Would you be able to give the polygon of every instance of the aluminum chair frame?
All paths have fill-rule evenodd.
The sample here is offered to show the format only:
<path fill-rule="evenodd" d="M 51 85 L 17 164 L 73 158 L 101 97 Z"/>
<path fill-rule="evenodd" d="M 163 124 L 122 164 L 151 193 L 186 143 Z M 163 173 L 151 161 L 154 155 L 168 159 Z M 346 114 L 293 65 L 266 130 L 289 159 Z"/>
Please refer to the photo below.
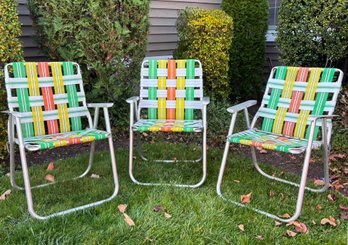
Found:
<path fill-rule="evenodd" d="M 114 152 L 114 148 L 112 138 L 110 121 L 108 109 L 113 106 L 113 103 L 89 103 L 86 107 L 95 109 L 94 120 L 92 123 L 92 118 L 89 111 L 86 116 L 88 121 L 89 128 L 96 129 L 98 124 L 99 116 L 99 112 L 102 107 L 104 114 L 106 131 L 111 135 L 108 138 L 114 186 L 114 190 L 111 196 L 107 198 L 87 204 L 43 216 L 38 214 L 34 209 L 32 194 L 31 189 L 40 188 L 61 182 L 68 181 L 66 180 L 58 181 L 51 183 L 42 184 L 34 186 L 31 186 L 26 155 L 26 150 L 24 144 L 24 139 L 22 131 L 22 125 L 21 121 L 24 116 L 19 112 L 13 111 L 11 107 L 9 111 L 2 112 L 9 115 L 8 126 L 8 132 L 10 160 L 10 183 L 13 188 L 19 190 L 24 190 L 27 202 L 28 211 L 32 217 L 41 220 L 45 220 L 50 218 L 64 215 L 81 210 L 99 205 L 109 201 L 116 197 L 119 189 L 118 177 L 117 173 L 116 160 Z M 24 187 L 18 186 L 15 180 L 15 143 L 18 143 L 24 182 Z M 88 165 L 86 170 L 80 175 L 68 180 L 75 180 L 86 176 L 92 168 L 95 150 L 95 141 L 91 141 L 91 145 Z M 13 65 L 10 63 L 5 66 L 5 79 L 9 79 L 9 73 L 8 68 Z M 80 68 L 78 64 L 74 62 L 72 62 L 75 67 L 76 65 L 78 74 L 81 74 Z M 11 93 L 10 89 L 7 88 L 7 94 Z M 15 130 L 16 128 L 17 138 L 15 136 Z"/>
<path fill-rule="evenodd" d="M 137 132 L 133 130 L 134 123 L 140 119 L 141 111 L 142 108 L 138 102 L 141 98 L 138 96 L 133 96 L 126 100 L 130 107 L 130 116 L 129 139 L 129 175 L 133 183 L 140 185 L 147 186 L 170 186 L 181 187 L 196 188 L 201 186 L 204 182 L 206 178 L 207 174 L 206 150 L 207 150 L 206 144 L 207 122 L 207 106 L 210 102 L 209 97 L 202 97 L 201 101 L 202 107 L 202 120 L 203 126 L 202 130 L 195 131 L 195 133 L 201 133 L 203 142 L 202 149 L 202 156 L 195 160 L 184 160 L 162 159 L 150 160 L 154 162 L 165 163 L 174 163 L 178 162 L 193 163 L 197 163 L 202 161 L 202 176 L 199 182 L 195 184 L 174 184 L 164 183 L 142 182 L 135 178 L 133 172 L 134 167 L 133 158 L 134 138 Z M 137 148 L 140 158 L 145 161 L 149 161 L 147 157 L 145 157 L 142 151 L 142 145 L 140 141 Z M 142 65 L 143 66 L 146 61 L 144 61 Z M 201 66 L 200 62 L 196 60 L 200 65 Z"/>
<path fill-rule="evenodd" d="M 328 157 L 330 153 L 330 143 L 332 128 L 331 119 L 336 116 L 328 113 L 332 115 L 310 115 L 308 119 L 311 126 L 307 146 L 305 151 L 305 155 L 300 183 L 297 183 L 273 176 L 268 174 L 262 170 L 257 161 L 255 150 L 255 147 L 251 146 L 251 152 L 253 164 L 257 171 L 262 175 L 272 180 L 299 187 L 294 215 L 288 218 L 283 218 L 271 213 L 244 204 L 224 197 L 222 193 L 221 188 L 223 178 L 230 146 L 230 139 L 227 137 L 217 183 L 216 188 L 217 193 L 222 199 L 238 206 L 247 208 L 268 217 L 287 223 L 295 220 L 300 216 L 302 207 L 305 190 L 318 193 L 326 191 L 330 185 Z M 316 126 L 318 121 L 321 121 L 322 135 L 323 161 L 324 177 L 324 185 L 321 189 L 316 189 L 306 186 L 307 177 L 314 138 L 315 124 Z M 247 128 L 250 129 L 254 129 L 259 116 L 256 115 L 250 125 L 248 110 L 249 107 L 256 105 L 257 101 L 253 100 L 247 101 L 231 107 L 226 110 L 232 114 L 230 126 L 229 127 L 228 136 L 232 135 L 234 128 L 238 112 L 243 111 Z M 343 72 L 338 69 L 339 73 L 338 80 L 340 84 L 343 78 Z M 337 101 L 337 92 L 334 96 L 334 100 Z M 272 77 L 273 69 L 270 78 Z"/>

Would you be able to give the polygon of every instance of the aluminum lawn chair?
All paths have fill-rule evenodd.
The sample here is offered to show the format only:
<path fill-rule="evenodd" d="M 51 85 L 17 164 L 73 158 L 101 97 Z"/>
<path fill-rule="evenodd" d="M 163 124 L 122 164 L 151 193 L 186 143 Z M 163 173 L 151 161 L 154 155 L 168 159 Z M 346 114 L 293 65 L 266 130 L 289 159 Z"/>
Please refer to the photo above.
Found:
<path fill-rule="evenodd" d="M 196 162 L 203 161 L 203 175 L 200 181 L 196 184 L 176 184 L 177 187 L 199 187 L 204 183 L 206 176 L 206 132 L 207 128 L 206 115 L 206 108 L 209 103 L 209 97 L 203 97 L 203 89 L 202 68 L 201 63 L 197 60 L 156 60 L 145 60 L 142 64 L 141 73 L 140 96 L 127 99 L 127 101 L 130 105 L 130 141 L 129 164 L 129 174 L 132 181 L 137 184 L 142 185 L 161 185 L 161 183 L 146 183 L 138 181 L 133 174 L 133 139 L 136 132 L 143 132 L 147 131 L 154 132 L 169 132 L 173 133 L 182 132 L 191 132 L 202 133 L 203 141 L 203 149 L 202 158 L 195 160 L 184 160 L 184 162 Z M 194 110 L 202 110 L 202 119 L 195 118 Z M 141 119 L 141 111 L 147 108 L 147 119 Z M 141 144 L 139 148 L 139 153 L 142 160 L 148 161 L 141 151 Z M 158 162 L 172 163 L 177 160 L 161 160 L 154 160 Z"/>
<path fill-rule="evenodd" d="M 15 182 L 14 146 L 18 143 L 24 181 L 24 186 L 28 209 L 32 217 L 39 219 L 45 219 L 66 214 L 101 204 L 114 198 L 118 191 L 118 179 L 108 109 L 113 103 L 102 103 L 86 104 L 80 68 L 78 64 L 71 62 L 16 62 L 5 65 L 5 81 L 8 105 L 9 110 L 8 132 L 10 155 L 10 181 L 12 186 L 17 189 L 24 189 Z M 73 208 L 43 216 L 37 214 L 33 209 L 32 189 L 46 186 L 54 183 L 43 184 L 31 187 L 28 170 L 26 155 L 26 151 L 35 151 L 88 142 L 92 142 L 91 147 L 89 161 L 87 168 L 83 173 L 73 179 L 82 178 L 88 174 L 92 166 L 95 147 L 95 140 L 108 139 L 110 151 L 113 179 L 115 187 L 112 195 L 105 199 Z M 106 131 L 97 130 L 100 107 L 104 112 Z M 94 123 L 87 108 L 95 108 Z M 87 117 L 88 129 L 83 129 L 83 117 Z"/>
<path fill-rule="evenodd" d="M 216 188 L 218 195 L 236 205 L 249 208 L 257 212 L 278 220 L 285 222 L 295 221 L 299 216 L 301 212 L 304 194 L 305 189 L 314 192 L 324 192 L 330 185 L 328 161 L 332 128 L 332 121 L 335 106 L 343 77 L 343 71 L 333 68 L 309 68 L 280 66 L 272 69 L 267 85 L 261 105 L 250 126 L 248 112 L 248 107 L 255 105 L 256 101 L 251 100 L 231 107 L 227 109 L 232 115 L 224 152 Z M 299 187 L 295 212 L 290 218 L 286 219 L 270 213 L 228 199 L 223 196 L 221 192 L 221 186 L 229 150 L 230 143 L 236 143 L 251 146 L 252 159 L 256 170 L 264 176 L 274 180 Z M 255 148 L 260 148 L 293 154 L 298 154 L 305 152 L 303 167 L 300 184 L 269 175 L 262 170 L 258 164 L 256 159 Z M 324 177 L 325 184 L 322 188 L 318 189 L 311 188 L 306 186 L 307 175 L 312 149 L 320 148 L 321 145 L 323 149 Z M 248 129 L 238 133 L 233 133 L 238 111 L 244 111 L 246 122 Z M 262 119 L 262 128 L 256 129 L 256 123 L 258 119 Z M 318 134 L 321 130 L 321 139 L 318 141 Z"/>

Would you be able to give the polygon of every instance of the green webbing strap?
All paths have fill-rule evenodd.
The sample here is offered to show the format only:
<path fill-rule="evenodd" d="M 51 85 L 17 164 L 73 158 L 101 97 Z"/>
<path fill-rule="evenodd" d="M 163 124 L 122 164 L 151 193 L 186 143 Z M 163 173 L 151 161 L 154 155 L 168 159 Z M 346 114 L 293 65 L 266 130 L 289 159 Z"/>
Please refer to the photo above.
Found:
<path fill-rule="evenodd" d="M 78 107 L 79 107 L 78 100 L 76 85 L 72 84 L 73 85 L 66 85 L 68 100 L 69 108 Z M 71 117 L 72 132 L 73 131 L 77 131 L 82 129 L 81 117 Z M 72 62 L 62 62 L 63 70 L 64 75 L 74 75 L 73 64 Z"/>
<path fill-rule="evenodd" d="M 19 107 L 19 111 L 22 112 L 31 112 L 31 109 L 29 99 L 28 89 L 26 88 L 17 88 L 16 90 L 18 101 Z M 13 65 L 14 77 L 17 78 L 26 78 L 26 71 L 24 66 L 24 62 L 14 62 Z M 29 122 L 31 123 L 22 123 L 22 130 L 23 138 L 34 136 L 34 132 L 33 123 Z"/>
<path fill-rule="evenodd" d="M 276 109 L 282 92 L 282 89 L 278 89 L 272 88 L 271 94 L 270 96 L 269 103 L 267 107 L 268 108 L 272 109 Z M 274 119 L 268 118 L 264 118 L 262 125 L 262 130 L 265 131 L 271 132 L 273 127 Z M 276 72 L 275 79 L 279 79 L 284 80 L 287 72 L 288 67 L 286 66 L 281 66 L 280 68 L 279 66 Z"/>
<path fill-rule="evenodd" d="M 157 60 L 149 60 L 149 79 L 157 79 Z M 149 87 L 148 90 L 148 99 L 151 100 L 156 100 L 157 96 L 157 87 Z M 148 108 L 148 119 L 157 119 L 157 108 Z"/>
<path fill-rule="evenodd" d="M 188 59 L 186 62 L 186 79 L 194 79 L 195 77 L 195 60 L 191 59 Z M 186 95 L 185 100 L 188 101 L 193 101 L 194 99 L 194 87 L 186 87 Z M 193 120 L 194 118 L 194 110 L 192 109 L 185 109 L 185 120 Z"/>

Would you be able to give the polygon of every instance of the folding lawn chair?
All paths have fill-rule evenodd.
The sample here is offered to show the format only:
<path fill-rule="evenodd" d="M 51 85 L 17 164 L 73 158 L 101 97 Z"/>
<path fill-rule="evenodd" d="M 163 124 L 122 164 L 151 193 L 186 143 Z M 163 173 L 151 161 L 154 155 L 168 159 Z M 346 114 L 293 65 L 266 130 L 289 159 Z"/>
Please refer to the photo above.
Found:
<path fill-rule="evenodd" d="M 329 188 L 329 174 L 328 159 L 330 147 L 330 141 L 332 129 L 332 119 L 335 106 L 343 77 L 343 71 L 333 68 L 309 68 L 280 66 L 272 69 L 267 85 L 261 105 L 250 126 L 247 108 L 256 104 L 256 101 L 248 101 L 231 107 L 226 110 L 232 114 L 232 118 L 227 138 L 217 184 L 217 192 L 222 198 L 240 206 L 245 207 L 245 205 L 222 197 L 221 186 L 229 149 L 230 142 L 240 144 L 251 146 L 252 160 L 257 171 L 268 178 L 299 187 L 296 208 L 294 215 L 287 219 L 281 218 L 273 214 L 247 206 L 248 208 L 272 218 L 285 222 L 289 222 L 297 219 L 301 212 L 304 193 L 305 189 L 315 192 L 322 192 Z M 306 151 L 300 184 L 269 175 L 262 170 L 258 164 L 256 159 L 255 148 L 260 148 L 294 154 L 299 154 Z M 314 189 L 306 186 L 307 173 L 312 149 L 316 149 L 323 146 L 324 174 L 325 185 L 320 189 Z M 236 121 L 237 113 L 244 110 L 246 122 L 248 130 L 233 134 L 234 125 Z M 263 118 L 261 130 L 256 128 L 256 123 L 258 118 Z M 316 140 L 320 129 L 322 137 L 320 141 Z"/>
<path fill-rule="evenodd" d="M 5 65 L 5 81 L 7 93 L 7 98 L 9 111 L 8 132 L 10 155 L 10 177 L 11 185 L 17 189 L 24 189 L 15 183 L 14 143 L 19 144 L 20 155 L 24 180 L 24 185 L 29 213 L 36 219 L 46 219 L 54 216 L 58 216 L 98 205 L 110 200 L 116 196 L 118 191 L 118 179 L 108 111 L 108 107 L 112 107 L 113 103 L 102 103 L 86 104 L 80 68 L 78 64 L 71 62 L 15 62 Z M 73 179 L 85 177 L 89 172 L 92 166 L 96 140 L 108 139 L 110 151 L 113 177 L 115 187 L 112 195 L 108 198 L 81 206 L 58 212 L 45 216 L 38 215 L 34 210 L 31 189 L 46 186 L 52 183 L 38 185 L 31 188 L 25 150 L 35 151 L 88 142 L 92 142 L 88 166 L 84 173 Z M 103 108 L 105 120 L 106 131 L 97 130 L 99 108 Z M 89 127 L 83 130 L 82 117 L 87 117 Z M 87 107 L 95 108 L 94 124 Z"/>
<path fill-rule="evenodd" d="M 129 165 L 129 173 L 130 177 L 134 183 L 142 185 L 161 185 L 158 183 L 144 183 L 136 180 L 133 174 L 133 136 L 134 132 L 156 131 L 177 133 L 178 132 L 198 132 L 203 134 L 203 149 L 202 158 L 195 160 L 185 160 L 185 162 L 196 162 L 203 161 L 203 176 L 199 183 L 195 184 L 176 184 L 177 187 L 199 187 L 205 181 L 206 175 L 206 131 L 207 127 L 206 116 L 206 107 L 209 103 L 209 97 L 203 97 L 203 89 L 202 68 L 201 63 L 197 60 L 145 60 L 142 65 L 141 72 L 140 97 L 132 97 L 126 100 L 130 105 L 130 142 Z M 195 118 L 194 109 L 202 111 L 202 119 Z M 147 109 L 147 119 L 141 119 L 141 109 Z M 176 160 L 154 160 L 157 162 L 164 162 L 169 163 L 176 162 Z M 140 148 L 139 152 L 140 156 L 144 161 L 148 160 L 142 153 Z M 139 105 L 136 103 L 140 100 Z M 134 115 L 136 120 L 134 122 Z"/>

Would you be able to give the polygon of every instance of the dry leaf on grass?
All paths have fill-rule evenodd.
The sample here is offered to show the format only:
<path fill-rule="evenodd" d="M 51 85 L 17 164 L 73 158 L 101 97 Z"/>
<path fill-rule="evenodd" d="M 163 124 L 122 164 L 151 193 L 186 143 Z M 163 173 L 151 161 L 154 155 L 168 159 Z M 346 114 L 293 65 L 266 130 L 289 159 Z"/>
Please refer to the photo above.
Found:
<path fill-rule="evenodd" d="M 173 216 L 168 213 L 164 212 L 164 217 L 165 219 L 169 219 Z"/>
<path fill-rule="evenodd" d="M 232 180 L 236 183 L 240 183 L 240 180 Z"/>
<path fill-rule="evenodd" d="M 91 176 L 90 177 L 95 179 L 99 179 L 101 177 L 99 175 L 95 174 L 91 174 Z"/>
<path fill-rule="evenodd" d="M 348 220 L 348 212 L 341 212 L 340 214 L 340 218 L 346 220 Z"/>
<path fill-rule="evenodd" d="M 339 205 L 339 209 L 344 211 L 348 211 L 348 208 L 341 204 Z"/>
<path fill-rule="evenodd" d="M 262 149 L 258 152 L 261 154 L 266 154 L 267 152 L 267 150 Z"/>
<path fill-rule="evenodd" d="M 260 235 L 257 235 L 255 238 L 258 240 L 264 240 L 264 237 Z"/>
<path fill-rule="evenodd" d="M 328 194 L 328 200 L 333 201 L 333 202 L 336 201 L 336 195 L 334 194 Z"/>
<path fill-rule="evenodd" d="M 337 161 L 338 159 L 342 159 L 346 157 L 346 155 L 344 154 L 338 153 L 340 154 L 332 154 L 329 156 L 329 160 L 332 161 Z"/>
<path fill-rule="evenodd" d="M 153 242 L 153 238 L 152 240 L 151 238 L 146 236 L 144 239 L 146 241 Z"/>
<path fill-rule="evenodd" d="M 324 186 L 325 185 L 325 181 L 320 179 L 315 179 L 314 181 L 314 185 L 319 186 Z"/>
<path fill-rule="evenodd" d="M 275 226 L 281 226 L 283 224 L 281 222 L 275 221 Z"/>
<path fill-rule="evenodd" d="M 119 212 L 123 214 L 125 213 L 127 206 L 127 204 L 119 204 L 118 207 Z"/>
<path fill-rule="evenodd" d="M 124 219 L 126 223 L 130 226 L 135 226 L 135 224 L 133 220 L 125 213 L 123 213 Z"/>
<path fill-rule="evenodd" d="M 275 194 L 275 192 L 271 191 L 269 193 L 269 197 L 272 198 Z"/>
<path fill-rule="evenodd" d="M 336 190 L 338 190 L 342 188 L 344 188 L 343 185 L 340 184 L 339 180 L 334 181 L 331 185 L 331 187 L 332 187 Z"/>
<path fill-rule="evenodd" d="M 44 179 L 49 182 L 54 182 L 55 181 L 55 177 L 53 175 L 49 174 L 47 175 L 46 175 Z"/>
<path fill-rule="evenodd" d="M 250 194 L 242 195 L 241 198 L 241 202 L 244 203 L 250 203 L 252 192 L 248 193 Z"/>
<path fill-rule="evenodd" d="M 148 134 L 144 132 L 142 133 L 144 137 L 148 137 Z"/>
<path fill-rule="evenodd" d="M 312 222 L 315 226 L 316 224 L 316 223 L 313 219 Z"/>
<path fill-rule="evenodd" d="M 9 190 L 6 190 L 0 197 L 0 201 L 3 201 L 7 199 L 11 193 L 11 192 L 10 188 Z"/>
<path fill-rule="evenodd" d="M 156 205 L 153 209 L 154 212 L 158 212 L 164 210 L 163 206 L 161 205 Z"/>
<path fill-rule="evenodd" d="M 336 227 L 336 222 L 334 221 L 336 221 L 334 217 L 330 216 L 329 218 L 323 218 L 320 223 L 321 223 L 321 225 L 329 224 L 334 227 Z"/>
<path fill-rule="evenodd" d="M 316 206 L 316 210 L 320 211 L 322 208 L 321 204 L 317 204 Z"/>
<path fill-rule="evenodd" d="M 243 232 L 244 232 L 244 226 L 245 225 L 241 224 L 239 225 L 238 226 L 239 230 Z"/>
<path fill-rule="evenodd" d="M 296 232 L 305 233 L 303 234 L 308 234 L 309 230 L 307 226 L 303 223 L 298 221 L 294 221 L 293 220 L 292 225 L 296 226 L 295 227 Z"/>
<path fill-rule="evenodd" d="M 51 171 L 55 168 L 54 163 L 55 162 L 50 162 L 47 167 L 47 171 Z"/>
<path fill-rule="evenodd" d="M 298 234 L 297 233 L 290 230 L 287 230 L 286 233 L 287 236 L 290 237 L 294 237 Z"/>
<path fill-rule="evenodd" d="M 280 217 L 286 218 L 290 218 L 290 215 L 287 213 L 284 214 Z"/>
<path fill-rule="evenodd" d="M 9 171 L 7 174 L 6 172 L 6 176 L 9 177 L 11 177 L 9 176 L 11 175 Z"/>

